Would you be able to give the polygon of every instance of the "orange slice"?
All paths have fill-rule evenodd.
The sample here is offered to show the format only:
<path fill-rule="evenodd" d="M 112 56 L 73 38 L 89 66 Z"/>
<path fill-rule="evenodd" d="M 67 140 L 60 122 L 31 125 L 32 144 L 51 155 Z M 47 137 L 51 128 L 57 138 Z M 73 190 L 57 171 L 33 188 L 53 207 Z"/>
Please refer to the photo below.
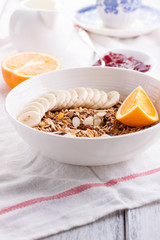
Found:
<path fill-rule="evenodd" d="M 60 60 L 53 56 L 46 54 L 38 52 L 23 52 L 19 53 L 13 54 L 3 59 L 1 64 L 2 72 L 4 79 L 8 85 L 12 88 L 14 87 L 23 81 L 37 75 L 47 72 L 56 70 L 61 69 L 62 65 Z"/>
<path fill-rule="evenodd" d="M 134 89 L 124 101 L 118 110 L 116 115 L 116 119 L 125 124 L 129 126 L 137 127 L 140 126 L 145 126 L 150 125 L 158 121 L 159 119 L 158 113 L 155 107 L 147 94 L 140 85 L 136 89 Z"/>

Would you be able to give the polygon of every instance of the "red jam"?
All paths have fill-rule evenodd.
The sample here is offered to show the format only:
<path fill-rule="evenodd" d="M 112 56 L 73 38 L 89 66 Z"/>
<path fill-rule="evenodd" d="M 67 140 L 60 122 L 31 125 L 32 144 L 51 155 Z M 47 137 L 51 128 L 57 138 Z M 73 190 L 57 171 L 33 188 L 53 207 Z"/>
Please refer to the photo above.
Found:
<path fill-rule="evenodd" d="M 105 66 L 112 67 L 124 68 L 129 69 L 135 70 L 141 72 L 146 72 L 150 70 L 151 66 L 152 65 L 146 65 L 142 62 L 132 57 L 127 58 L 125 55 L 111 52 L 109 52 L 109 54 L 104 56 L 103 59 L 105 62 Z M 92 66 L 100 66 L 101 64 L 100 60 L 99 60 Z"/>

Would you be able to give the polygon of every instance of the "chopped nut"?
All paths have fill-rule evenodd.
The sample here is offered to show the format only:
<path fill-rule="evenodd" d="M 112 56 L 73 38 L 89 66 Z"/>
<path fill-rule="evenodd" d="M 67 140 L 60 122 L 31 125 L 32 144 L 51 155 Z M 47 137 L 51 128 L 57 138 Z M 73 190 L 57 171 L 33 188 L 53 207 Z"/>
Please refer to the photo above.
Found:
<path fill-rule="evenodd" d="M 74 112 L 73 111 L 69 111 L 68 116 L 70 118 L 72 118 L 74 114 Z"/>
<path fill-rule="evenodd" d="M 75 128 L 77 128 L 80 124 L 80 119 L 78 117 L 74 117 L 72 120 L 72 123 Z"/>
<path fill-rule="evenodd" d="M 109 137 L 111 136 L 107 134 L 103 134 L 103 135 L 100 136 L 102 137 Z"/>
<path fill-rule="evenodd" d="M 68 133 L 64 135 L 66 136 L 69 137 L 67 136 L 72 137 L 76 137 L 74 134 Z"/>
<path fill-rule="evenodd" d="M 83 122 L 84 125 L 93 125 L 93 118 L 94 117 L 90 116 L 86 118 Z"/>
<path fill-rule="evenodd" d="M 94 126 L 100 126 L 102 121 L 99 117 L 95 117 L 97 118 L 94 118 Z"/>
<path fill-rule="evenodd" d="M 98 114 L 97 112 L 95 116 L 102 117 L 106 115 L 106 111 L 99 111 Z"/>

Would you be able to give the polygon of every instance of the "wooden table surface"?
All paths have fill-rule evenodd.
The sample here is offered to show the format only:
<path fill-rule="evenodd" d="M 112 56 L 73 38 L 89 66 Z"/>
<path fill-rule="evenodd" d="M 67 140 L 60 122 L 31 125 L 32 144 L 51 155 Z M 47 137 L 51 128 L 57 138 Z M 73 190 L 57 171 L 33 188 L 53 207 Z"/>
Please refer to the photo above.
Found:
<path fill-rule="evenodd" d="M 138 208 L 130 210 L 119 211 L 102 218 L 95 222 L 84 226 L 75 228 L 71 230 L 43 239 L 46 240 L 160 240 L 160 202 L 155 202 L 155 203 Z"/>

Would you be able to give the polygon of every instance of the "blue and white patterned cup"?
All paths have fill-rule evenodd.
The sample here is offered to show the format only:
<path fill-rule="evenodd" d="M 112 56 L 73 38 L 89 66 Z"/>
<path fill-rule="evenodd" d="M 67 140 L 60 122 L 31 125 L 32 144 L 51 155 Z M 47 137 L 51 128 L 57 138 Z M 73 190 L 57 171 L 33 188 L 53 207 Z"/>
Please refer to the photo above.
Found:
<path fill-rule="evenodd" d="M 127 27 L 133 23 L 137 16 L 139 8 L 141 7 L 142 1 L 143 0 L 97 0 L 97 10 L 100 17 L 106 26 L 113 28 L 123 28 Z"/>

